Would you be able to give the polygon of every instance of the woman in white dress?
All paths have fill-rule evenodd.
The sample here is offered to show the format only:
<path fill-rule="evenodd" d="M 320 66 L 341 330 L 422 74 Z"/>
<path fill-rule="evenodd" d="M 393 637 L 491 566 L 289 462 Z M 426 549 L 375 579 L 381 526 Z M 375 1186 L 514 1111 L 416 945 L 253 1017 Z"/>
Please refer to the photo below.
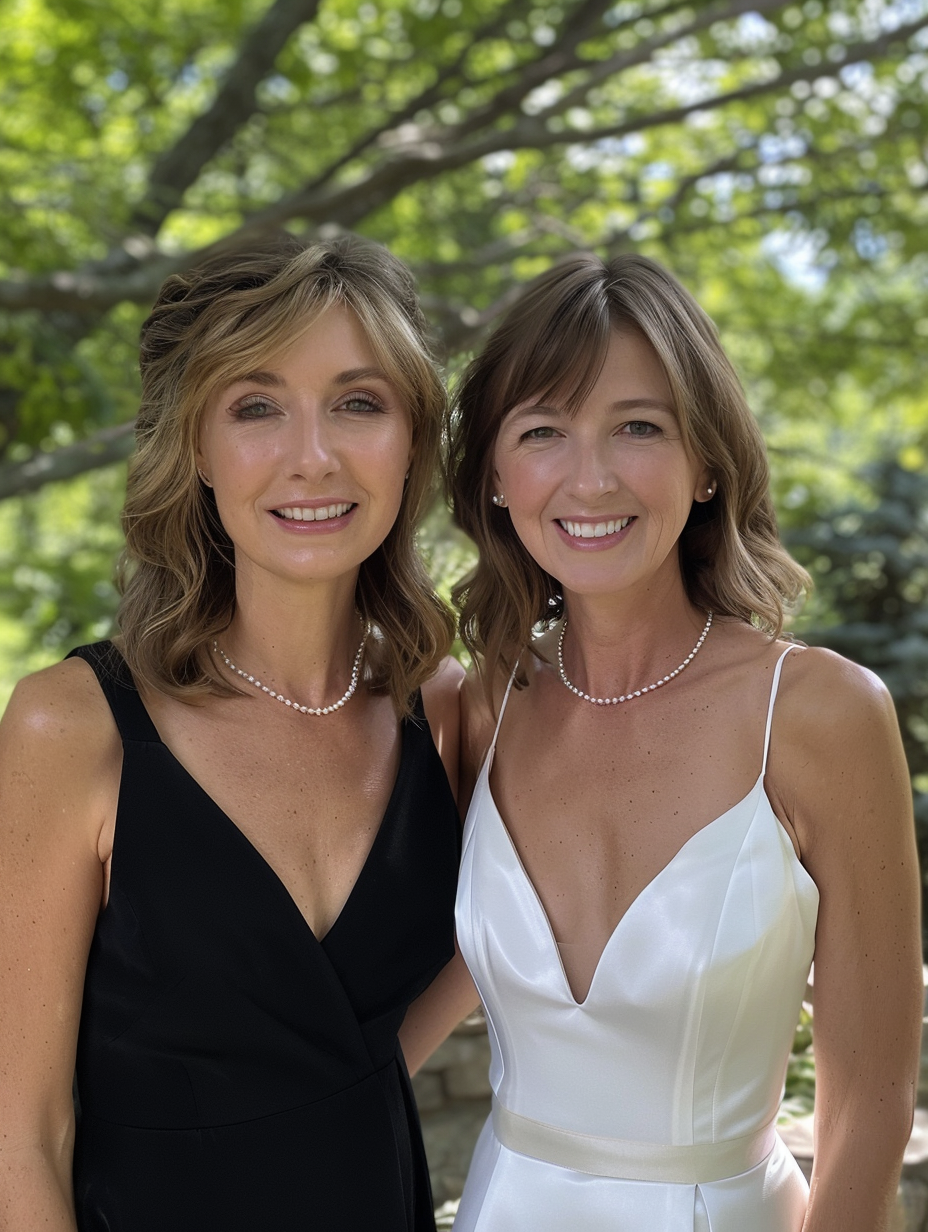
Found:
<path fill-rule="evenodd" d="M 874 1232 L 886 1226 L 912 1116 L 921 1014 L 918 882 L 909 781 L 891 700 L 878 678 L 834 654 L 782 640 L 783 613 L 808 581 L 778 542 L 763 441 L 712 324 L 684 289 L 656 263 L 628 254 L 608 264 L 580 254 L 544 274 L 517 303 L 462 379 L 452 431 L 450 470 L 454 515 L 480 548 L 479 564 L 458 590 L 463 636 L 480 672 L 464 689 L 465 762 L 472 784 L 457 910 L 458 941 L 486 1010 L 492 1051 L 493 1114 L 477 1145 L 455 1232 Z M 812 1191 L 774 1130 L 788 1057 L 813 955 L 815 962 L 816 1139 Z M 450 968 L 410 1015 L 403 1044 L 414 1066 L 475 996 L 459 969 Z"/>

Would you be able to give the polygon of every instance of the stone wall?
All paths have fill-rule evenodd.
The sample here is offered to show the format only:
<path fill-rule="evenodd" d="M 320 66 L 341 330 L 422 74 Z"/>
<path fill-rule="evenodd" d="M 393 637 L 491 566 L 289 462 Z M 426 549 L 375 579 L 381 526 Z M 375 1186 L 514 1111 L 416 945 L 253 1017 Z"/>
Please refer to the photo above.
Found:
<path fill-rule="evenodd" d="M 430 1168 L 435 1204 L 439 1206 L 460 1196 L 476 1139 L 490 1111 L 489 1048 L 485 1022 L 482 1013 L 478 1012 L 462 1022 L 451 1036 L 424 1065 L 413 1080 Z"/>

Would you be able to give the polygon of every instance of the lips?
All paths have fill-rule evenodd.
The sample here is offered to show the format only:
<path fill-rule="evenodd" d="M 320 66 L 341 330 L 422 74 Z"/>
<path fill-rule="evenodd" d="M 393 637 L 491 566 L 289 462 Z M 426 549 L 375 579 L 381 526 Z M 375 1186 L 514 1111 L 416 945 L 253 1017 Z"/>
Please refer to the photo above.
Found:
<path fill-rule="evenodd" d="M 273 514 L 279 518 L 290 521 L 317 522 L 341 517 L 355 506 L 351 503 L 340 502 L 314 508 L 295 506 L 289 506 L 271 510 Z"/>
<path fill-rule="evenodd" d="M 623 529 L 634 519 L 630 516 L 613 519 L 608 519 L 601 521 L 575 521 L 568 519 L 558 519 L 558 523 L 567 534 L 574 538 L 588 539 L 605 537 Z"/>

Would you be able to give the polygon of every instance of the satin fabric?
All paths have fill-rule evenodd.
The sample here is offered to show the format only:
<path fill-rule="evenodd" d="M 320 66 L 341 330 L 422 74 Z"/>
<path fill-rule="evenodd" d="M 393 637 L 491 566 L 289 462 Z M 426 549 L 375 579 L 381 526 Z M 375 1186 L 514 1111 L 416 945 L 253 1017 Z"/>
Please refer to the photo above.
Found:
<path fill-rule="evenodd" d="M 485 1005 L 491 1048 L 491 1083 L 499 1104 L 515 1113 L 570 1132 L 675 1147 L 724 1141 L 759 1132 L 777 1116 L 788 1058 L 812 958 L 819 896 L 763 790 L 770 729 L 783 655 L 772 682 L 760 776 L 745 798 L 692 836 L 631 905 L 606 944 L 584 1003 L 574 1000 L 550 925 L 493 799 L 489 781 L 496 736 L 482 768 L 466 822 L 456 911 L 459 943 Z M 456 1232 L 713 1232 L 800 1232 L 809 1196 L 806 1181 L 781 1140 L 756 1166 L 724 1179 L 647 1181 L 592 1175 L 507 1148 L 496 1138 L 491 1117 L 480 1136 L 454 1228 Z"/>

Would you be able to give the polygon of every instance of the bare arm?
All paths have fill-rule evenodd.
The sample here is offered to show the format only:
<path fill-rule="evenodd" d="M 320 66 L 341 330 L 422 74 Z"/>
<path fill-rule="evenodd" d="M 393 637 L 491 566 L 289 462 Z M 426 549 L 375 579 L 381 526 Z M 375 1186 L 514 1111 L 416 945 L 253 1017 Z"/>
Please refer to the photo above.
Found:
<path fill-rule="evenodd" d="M 457 1024 L 479 1005 L 479 995 L 457 946 L 454 957 L 442 970 L 432 983 L 409 1008 L 399 1033 L 400 1042 L 409 1073 L 414 1074 L 448 1036 Z"/>
<path fill-rule="evenodd" d="M 913 1113 L 920 1041 L 922 989 L 917 862 L 911 806 L 911 789 L 892 702 L 883 685 L 871 674 L 825 651 L 806 651 L 788 658 L 789 683 L 780 715 L 784 737 L 778 744 L 775 725 L 771 770 L 779 799 L 798 836 L 803 861 L 821 892 L 816 936 L 814 1033 L 816 1062 L 815 1144 L 811 1196 L 802 1232 L 886 1232 Z"/>
<path fill-rule="evenodd" d="M 18 686 L 0 725 L 0 1227 L 26 1232 L 72 1232 L 76 1229 L 71 1182 L 73 1139 L 72 1077 L 86 961 L 102 897 L 106 834 L 111 831 L 122 751 L 107 706 L 87 666 L 69 661 L 27 679 Z"/>
<path fill-rule="evenodd" d="M 479 1004 L 479 995 L 457 946 L 455 955 L 429 987 L 409 1008 L 400 1032 L 400 1039 L 409 1072 L 414 1074 L 462 1019 Z M 478 769 L 492 734 L 493 722 L 479 686 L 471 676 L 458 681 L 460 704 L 460 755 L 458 781 L 458 802 L 463 811 L 469 802 Z"/>

